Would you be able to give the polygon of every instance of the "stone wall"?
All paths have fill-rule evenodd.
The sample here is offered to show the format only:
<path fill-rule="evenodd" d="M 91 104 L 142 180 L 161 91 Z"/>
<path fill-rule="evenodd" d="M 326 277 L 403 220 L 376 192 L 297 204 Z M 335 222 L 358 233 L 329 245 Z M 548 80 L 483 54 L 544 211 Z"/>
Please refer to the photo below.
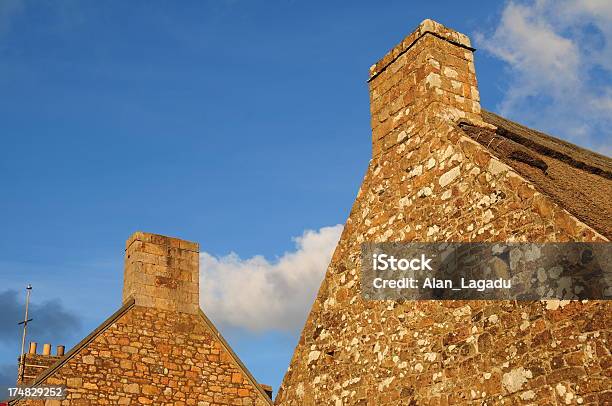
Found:
<path fill-rule="evenodd" d="M 605 237 L 583 224 L 471 139 L 456 124 L 457 119 L 481 124 L 471 48 L 466 37 L 428 20 L 371 69 L 370 91 L 373 135 L 373 157 L 297 346 L 275 403 L 279 405 L 406 405 L 490 404 L 605 404 L 612 401 L 611 308 L 607 302 L 414 301 L 410 302 L 364 301 L 360 294 L 361 242 L 408 241 L 604 241 Z"/>
<path fill-rule="evenodd" d="M 268 405 L 259 390 L 255 388 L 198 315 L 161 310 L 142 306 L 134 306 L 118 319 L 105 331 L 71 357 L 66 363 L 41 383 L 51 385 L 63 385 L 67 387 L 68 399 L 61 401 L 19 401 L 19 405 L 190 405 Z"/>
<path fill-rule="evenodd" d="M 21 376 L 18 376 L 17 384 L 21 385 L 30 384 L 43 372 L 62 358 L 61 356 L 34 354 L 24 354 L 24 366 Z"/>

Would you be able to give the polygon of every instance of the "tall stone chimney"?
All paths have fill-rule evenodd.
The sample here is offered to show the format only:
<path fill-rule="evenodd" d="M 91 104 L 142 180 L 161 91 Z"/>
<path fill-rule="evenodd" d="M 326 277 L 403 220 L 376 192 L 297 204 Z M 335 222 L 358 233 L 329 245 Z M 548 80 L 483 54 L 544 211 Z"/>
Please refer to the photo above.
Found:
<path fill-rule="evenodd" d="M 474 50 L 471 46 L 470 39 L 465 35 L 450 29 L 432 20 L 426 19 L 407 37 L 370 68 L 369 81 L 371 112 L 371 122 L 373 133 L 373 157 L 377 157 L 382 152 L 400 143 L 407 137 L 432 124 L 432 115 L 440 115 L 455 121 L 462 119 L 483 125 L 480 113 L 480 101 L 475 71 L 473 54 Z"/>
<path fill-rule="evenodd" d="M 150 233 L 136 232 L 126 241 L 123 299 L 124 303 L 133 297 L 136 305 L 150 307 L 164 310 L 195 314 L 199 312 L 199 247 L 197 243 Z"/>

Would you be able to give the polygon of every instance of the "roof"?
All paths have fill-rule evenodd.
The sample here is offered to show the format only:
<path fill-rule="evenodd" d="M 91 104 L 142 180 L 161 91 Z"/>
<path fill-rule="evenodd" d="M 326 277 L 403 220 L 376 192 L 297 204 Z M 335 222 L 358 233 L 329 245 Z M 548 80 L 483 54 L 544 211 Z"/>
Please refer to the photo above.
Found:
<path fill-rule="evenodd" d="M 468 123 L 458 124 L 468 136 L 483 145 L 497 157 L 527 179 L 542 193 L 546 195 L 574 216 L 608 239 L 612 239 L 612 206 L 610 202 L 612 194 L 612 159 L 543 133 L 531 129 L 487 111 L 483 110 L 482 115 L 484 121 L 495 126 L 496 130 L 481 127 Z"/>

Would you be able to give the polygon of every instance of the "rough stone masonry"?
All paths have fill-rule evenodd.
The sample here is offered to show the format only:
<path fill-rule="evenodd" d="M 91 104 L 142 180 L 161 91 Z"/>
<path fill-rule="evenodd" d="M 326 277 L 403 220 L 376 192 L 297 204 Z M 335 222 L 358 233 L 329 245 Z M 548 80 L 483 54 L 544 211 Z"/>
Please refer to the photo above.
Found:
<path fill-rule="evenodd" d="M 608 302 L 412 301 L 364 301 L 360 294 L 361 242 L 430 241 L 608 241 L 594 226 L 585 224 L 516 170 L 460 129 L 460 122 L 492 132 L 497 128 L 482 119 L 472 48 L 468 37 L 427 19 L 418 28 L 371 68 L 369 81 L 373 155 L 341 237 L 301 335 L 275 403 L 279 405 L 507 405 L 612 404 L 612 358 L 610 354 L 612 308 Z"/>

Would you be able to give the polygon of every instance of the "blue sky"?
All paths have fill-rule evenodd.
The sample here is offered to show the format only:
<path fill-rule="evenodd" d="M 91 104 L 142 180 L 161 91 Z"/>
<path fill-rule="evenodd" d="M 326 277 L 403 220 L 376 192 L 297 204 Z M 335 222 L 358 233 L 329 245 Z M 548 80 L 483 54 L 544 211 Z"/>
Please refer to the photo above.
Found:
<path fill-rule="evenodd" d="M 608 155 L 612 112 L 612 9 L 597 1 L 481 2 L 386 2 L 220 1 L 44 1 L 0 0 L 0 226 L 0 305 L 7 310 L 0 319 L 0 381 L 8 382 L 18 351 L 18 322 L 26 283 L 34 284 L 33 302 L 39 307 L 31 340 L 72 346 L 120 306 L 124 240 L 137 229 L 199 241 L 203 252 L 203 282 L 207 290 L 201 304 L 258 379 L 277 388 L 285 372 L 305 316 L 341 227 L 347 216 L 370 157 L 369 103 L 366 82 L 368 68 L 427 17 L 470 35 L 477 49 L 476 66 L 483 107 Z M 310 282 L 295 287 L 296 301 L 269 292 L 277 307 L 262 302 L 252 308 L 265 322 L 253 325 L 251 316 L 223 312 L 234 296 L 224 285 L 240 289 L 239 279 L 261 271 L 267 280 L 288 280 L 295 272 Z"/>

